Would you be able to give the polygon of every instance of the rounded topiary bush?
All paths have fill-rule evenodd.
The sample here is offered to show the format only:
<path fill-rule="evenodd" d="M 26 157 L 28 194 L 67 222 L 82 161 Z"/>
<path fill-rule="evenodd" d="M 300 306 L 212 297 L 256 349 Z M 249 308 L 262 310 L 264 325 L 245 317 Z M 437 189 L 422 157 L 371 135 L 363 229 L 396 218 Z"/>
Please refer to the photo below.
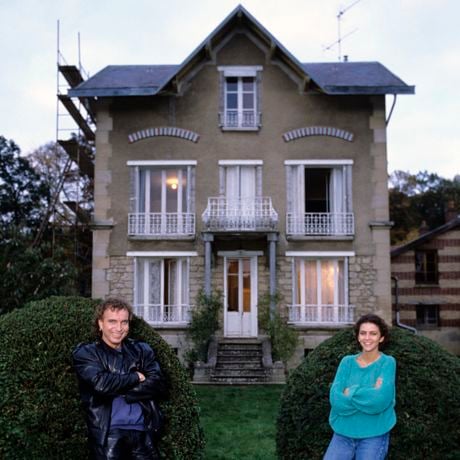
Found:
<path fill-rule="evenodd" d="M 0 458 L 7 460 L 16 459 L 50 460 L 57 459 L 79 460 L 87 458 L 86 439 L 86 427 L 79 400 L 77 380 L 71 365 L 71 351 L 80 342 L 92 341 L 91 330 L 92 318 L 95 301 L 77 297 L 52 297 L 29 305 L 0 317 Z M 146 340 L 156 351 L 158 359 L 168 381 L 170 390 L 169 398 L 160 403 L 166 416 L 165 432 L 160 442 L 160 448 L 163 459 L 201 459 L 205 441 L 199 419 L 199 411 L 194 391 L 183 368 L 174 353 L 162 338 L 141 319 L 135 317 L 131 326 L 130 337 Z"/>
<path fill-rule="evenodd" d="M 397 426 L 392 430 L 389 459 L 443 459 L 460 459 L 460 359 L 442 349 L 431 340 L 394 327 L 391 331 L 390 342 L 383 352 L 395 357 L 397 364 L 396 402 Z M 329 389 L 342 356 L 359 352 L 352 330 L 346 330 L 325 341 L 306 357 L 302 364 L 290 375 L 282 397 L 277 423 L 277 450 L 280 460 L 321 459 L 333 434 L 328 422 L 329 410 Z"/>

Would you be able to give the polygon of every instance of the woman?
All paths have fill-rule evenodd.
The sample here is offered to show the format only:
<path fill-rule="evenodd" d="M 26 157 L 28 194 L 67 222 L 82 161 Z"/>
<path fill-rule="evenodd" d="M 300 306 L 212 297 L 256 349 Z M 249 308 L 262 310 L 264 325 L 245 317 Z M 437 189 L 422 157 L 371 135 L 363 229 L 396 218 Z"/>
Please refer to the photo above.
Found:
<path fill-rule="evenodd" d="M 330 391 L 330 397 L 331 409 L 329 422 L 334 432 L 332 439 L 323 460 L 376 460 L 385 459 L 389 444 L 389 433 L 396 423 L 395 404 L 395 381 L 396 363 L 394 358 L 383 353 L 378 349 L 388 340 L 388 325 L 378 316 L 371 313 L 360 318 L 357 322 L 354 329 L 356 338 L 362 350 L 359 354 L 345 356 L 340 363 Z"/>

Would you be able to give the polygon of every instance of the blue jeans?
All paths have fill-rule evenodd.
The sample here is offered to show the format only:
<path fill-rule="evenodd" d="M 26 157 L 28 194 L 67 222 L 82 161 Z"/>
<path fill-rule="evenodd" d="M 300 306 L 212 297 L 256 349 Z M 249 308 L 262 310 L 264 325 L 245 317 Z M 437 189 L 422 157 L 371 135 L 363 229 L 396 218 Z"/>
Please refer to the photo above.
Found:
<path fill-rule="evenodd" d="M 323 460 L 385 460 L 388 450 L 390 437 L 388 433 L 380 436 L 360 439 L 342 436 L 334 433 Z"/>

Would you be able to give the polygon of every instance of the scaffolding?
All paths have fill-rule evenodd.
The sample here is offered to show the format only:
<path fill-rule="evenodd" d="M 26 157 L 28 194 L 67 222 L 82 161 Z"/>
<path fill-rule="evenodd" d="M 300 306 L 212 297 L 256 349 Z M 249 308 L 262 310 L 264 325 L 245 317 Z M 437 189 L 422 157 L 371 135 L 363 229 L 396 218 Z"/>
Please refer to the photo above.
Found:
<path fill-rule="evenodd" d="M 79 285 L 77 289 L 81 295 L 90 295 L 92 240 L 90 229 L 92 206 L 92 195 L 94 176 L 95 126 L 95 115 L 87 100 L 69 97 L 68 91 L 84 82 L 89 76 L 81 64 L 80 37 L 78 33 L 78 65 L 68 65 L 60 49 L 60 24 L 58 20 L 57 25 L 56 124 L 55 158 L 57 163 L 63 155 L 65 159 L 59 163 L 60 168 L 59 177 L 48 208 L 33 245 L 38 245 L 47 231 L 51 231 L 53 254 L 55 247 L 59 242 L 61 247 L 72 247 L 73 261 L 79 272 Z M 87 194 L 81 193 L 85 187 Z"/>

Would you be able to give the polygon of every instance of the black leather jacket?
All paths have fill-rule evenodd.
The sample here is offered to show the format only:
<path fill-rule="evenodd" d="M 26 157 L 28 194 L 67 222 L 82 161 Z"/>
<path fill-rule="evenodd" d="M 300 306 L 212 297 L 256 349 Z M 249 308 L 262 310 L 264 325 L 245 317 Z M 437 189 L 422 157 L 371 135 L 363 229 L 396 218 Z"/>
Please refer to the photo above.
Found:
<path fill-rule="evenodd" d="M 166 391 L 166 385 L 158 362 L 152 349 L 147 343 L 130 339 L 124 339 L 121 352 L 110 347 L 102 341 L 78 345 L 73 352 L 73 361 L 79 384 L 81 401 L 86 414 L 89 442 L 104 446 L 110 426 L 112 402 L 116 396 L 124 395 L 128 403 L 139 402 L 142 408 L 146 430 L 153 431 L 154 427 L 155 408 L 152 407 L 153 401 L 165 395 Z M 145 375 L 145 381 L 140 382 L 136 370 Z"/>

